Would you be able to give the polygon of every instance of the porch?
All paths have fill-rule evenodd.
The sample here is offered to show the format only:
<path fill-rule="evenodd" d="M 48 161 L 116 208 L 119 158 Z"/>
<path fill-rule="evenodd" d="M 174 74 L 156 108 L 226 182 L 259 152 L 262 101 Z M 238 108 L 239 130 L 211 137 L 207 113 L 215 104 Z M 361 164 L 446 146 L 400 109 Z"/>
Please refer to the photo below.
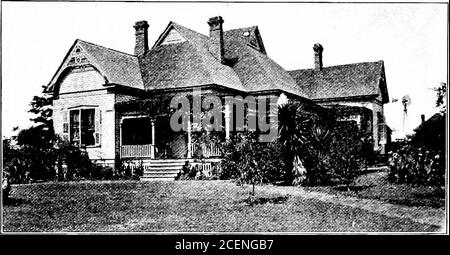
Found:
<path fill-rule="evenodd" d="M 119 150 L 121 159 L 174 159 L 217 158 L 221 157 L 221 152 L 219 144 L 213 143 L 206 143 L 192 142 L 193 133 L 190 128 L 185 132 L 172 132 L 166 121 L 159 119 L 142 116 L 125 116 L 121 118 L 120 125 L 120 141 Z"/>
<path fill-rule="evenodd" d="M 155 144 L 144 144 L 140 145 L 124 145 L 120 146 L 120 157 L 124 159 L 128 159 L 133 158 L 140 159 L 145 158 L 154 159 L 159 158 L 156 153 L 157 149 Z M 200 155 L 201 158 L 215 158 L 221 156 L 220 147 L 216 144 L 193 143 L 188 146 L 188 150 L 187 155 L 190 155 L 192 157 L 186 157 L 186 159 L 195 158 L 195 156 Z"/>

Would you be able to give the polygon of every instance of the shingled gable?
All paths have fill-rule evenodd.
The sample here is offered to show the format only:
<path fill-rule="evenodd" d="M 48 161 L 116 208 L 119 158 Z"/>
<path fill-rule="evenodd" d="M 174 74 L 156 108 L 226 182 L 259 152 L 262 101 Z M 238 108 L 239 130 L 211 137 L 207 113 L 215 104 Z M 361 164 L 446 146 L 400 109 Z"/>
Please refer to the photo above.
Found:
<path fill-rule="evenodd" d="M 380 97 L 382 103 L 389 103 L 389 98 L 387 88 L 383 61 L 367 62 L 350 64 L 324 67 L 321 70 L 317 69 L 304 69 L 288 71 L 294 78 L 301 89 L 306 92 L 309 98 L 318 101 L 327 100 L 337 100 L 350 98 L 371 97 Z"/>
<path fill-rule="evenodd" d="M 64 74 L 73 68 L 78 65 L 70 65 L 74 57 L 77 57 L 79 48 L 86 59 L 86 63 L 80 63 L 83 64 L 90 64 L 99 71 L 101 75 L 105 78 L 105 85 L 120 85 L 140 89 L 144 89 L 139 66 L 138 60 L 136 56 L 125 53 L 104 47 L 78 39 L 77 39 L 71 47 L 57 71 L 47 86 L 44 92 L 50 93 L 58 90 L 58 84 L 61 78 L 63 78 Z"/>

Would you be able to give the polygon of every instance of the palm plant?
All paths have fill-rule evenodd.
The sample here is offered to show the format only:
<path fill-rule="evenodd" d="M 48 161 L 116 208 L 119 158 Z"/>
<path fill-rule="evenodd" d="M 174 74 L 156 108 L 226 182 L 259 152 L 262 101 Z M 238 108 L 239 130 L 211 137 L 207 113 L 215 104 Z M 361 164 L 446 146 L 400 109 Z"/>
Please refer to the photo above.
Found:
<path fill-rule="evenodd" d="M 300 102 L 291 102 L 279 108 L 278 118 L 279 122 L 279 135 L 280 141 L 285 148 L 285 152 L 286 164 L 288 168 L 293 169 L 291 173 L 295 184 L 303 182 L 314 184 L 318 182 L 322 182 L 324 178 L 323 173 L 324 165 L 326 162 L 326 152 L 330 137 L 330 133 L 326 127 L 327 123 L 326 119 L 315 112 L 309 110 L 307 104 Z"/>

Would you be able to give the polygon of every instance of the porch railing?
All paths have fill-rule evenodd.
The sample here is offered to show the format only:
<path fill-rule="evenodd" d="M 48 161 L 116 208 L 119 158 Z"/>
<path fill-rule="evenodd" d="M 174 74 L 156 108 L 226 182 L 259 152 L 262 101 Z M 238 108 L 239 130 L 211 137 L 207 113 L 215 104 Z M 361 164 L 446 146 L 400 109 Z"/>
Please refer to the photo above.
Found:
<path fill-rule="evenodd" d="M 120 152 L 121 158 L 139 158 L 148 157 L 153 158 L 155 157 L 154 152 L 154 145 L 150 144 L 146 144 L 142 145 L 122 145 L 120 148 Z"/>
<path fill-rule="evenodd" d="M 207 158 L 213 157 L 217 157 L 221 156 L 221 152 L 219 146 L 217 145 L 212 143 L 208 144 L 200 143 L 192 143 L 191 145 L 191 149 L 193 157 L 199 156 L 198 155 L 200 151 L 202 157 Z"/>

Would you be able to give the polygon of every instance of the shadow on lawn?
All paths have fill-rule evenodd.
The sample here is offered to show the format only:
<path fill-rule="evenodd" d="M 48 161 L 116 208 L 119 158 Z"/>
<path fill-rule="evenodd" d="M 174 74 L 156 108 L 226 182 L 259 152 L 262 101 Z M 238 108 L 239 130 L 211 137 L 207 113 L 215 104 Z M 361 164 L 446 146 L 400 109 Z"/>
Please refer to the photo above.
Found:
<path fill-rule="evenodd" d="M 3 200 L 3 205 L 6 206 L 19 206 L 25 204 L 29 204 L 30 202 L 30 201 L 25 199 L 19 198 L 8 198 Z"/>
<path fill-rule="evenodd" d="M 249 197 L 243 200 L 239 201 L 239 203 L 243 203 L 249 206 L 253 206 L 258 205 L 271 203 L 269 204 L 282 204 L 286 202 L 288 200 L 289 196 L 279 196 L 277 197 L 269 197 L 271 198 L 263 197 Z"/>
<path fill-rule="evenodd" d="M 337 190 L 338 191 L 347 191 L 360 192 L 364 190 L 366 190 L 375 186 L 376 185 L 370 184 L 372 185 L 349 185 L 351 186 L 341 185 L 333 187 L 333 189 Z"/>

